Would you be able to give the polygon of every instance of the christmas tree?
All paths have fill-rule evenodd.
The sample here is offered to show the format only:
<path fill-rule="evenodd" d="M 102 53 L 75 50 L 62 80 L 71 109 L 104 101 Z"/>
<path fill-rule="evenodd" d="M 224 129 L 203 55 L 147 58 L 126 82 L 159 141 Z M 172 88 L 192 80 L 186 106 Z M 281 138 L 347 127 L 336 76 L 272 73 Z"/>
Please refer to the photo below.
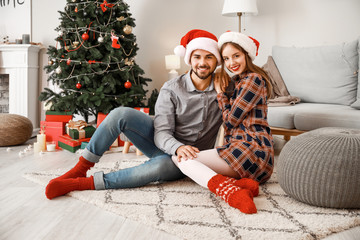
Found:
<path fill-rule="evenodd" d="M 144 72 L 135 62 L 136 53 L 138 49 L 135 35 L 131 32 L 135 26 L 134 20 L 129 12 L 129 6 L 121 0 L 114 2 L 91 0 L 67 0 L 64 12 L 59 11 L 61 23 L 55 30 L 59 33 L 56 39 L 56 46 L 49 46 L 47 50 L 49 61 L 45 69 L 49 75 L 48 80 L 58 87 L 60 91 L 54 91 L 48 88 L 41 92 L 39 99 L 47 104 L 51 103 L 51 109 L 57 111 L 70 111 L 75 114 L 81 114 L 87 122 L 90 115 L 97 116 L 98 112 L 106 113 L 119 106 L 144 107 L 146 91 L 144 87 L 150 79 L 142 77 Z"/>

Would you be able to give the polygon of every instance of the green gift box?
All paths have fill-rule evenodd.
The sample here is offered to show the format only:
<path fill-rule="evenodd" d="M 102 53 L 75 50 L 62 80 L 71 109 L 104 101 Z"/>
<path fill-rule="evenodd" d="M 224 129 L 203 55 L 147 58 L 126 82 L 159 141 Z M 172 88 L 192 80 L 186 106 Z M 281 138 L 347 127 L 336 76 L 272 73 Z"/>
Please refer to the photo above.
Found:
<path fill-rule="evenodd" d="M 86 138 L 77 140 L 73 139 L 69 136 L 67 135 L 63 135 L 58 138 L 58 146 L 69 151 L 74 153 L 79 149 L 81 148 L 81 144 L 84 142 L 89 142 L 90 140 L 90 138 Z"/>
<path fill-rule="evenodd" d="M 73 139 L 78 139 L 91 138 L 94 133 L 96 129 L 92 126 L 88 126 L 81 129 L 72 129 L 67 126 L 66 127 L 66 133 Z"/>

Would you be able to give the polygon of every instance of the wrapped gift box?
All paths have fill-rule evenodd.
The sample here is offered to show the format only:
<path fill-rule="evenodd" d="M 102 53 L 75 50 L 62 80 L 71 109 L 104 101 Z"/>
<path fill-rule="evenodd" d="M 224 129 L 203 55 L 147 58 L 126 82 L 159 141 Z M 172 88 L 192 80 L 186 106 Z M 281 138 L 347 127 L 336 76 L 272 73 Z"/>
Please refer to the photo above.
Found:
<path fill-rule="evenodd" d="M 67 123 L 65 127 L 66 129 L 66 134 L 68 134 L 72 139 L 76 139 L 91 138 L 94 133 L 96 129 L 97 128 L 91 127 L 93 126 L 88 126 L 81 129 L 73 129 L 68 127 L 68 125 Z"/>
<path fill-rule="evenodd" d="M 86 147 L 89 143 L 90 142 L 82 142 L 81 145 L 81 149 L 85 149 Z"/>
<path fill-rule="evenodd" d="M 54 142 L 56 143 L 56 147 L 57 149 L 59 148 L 58 143 L 58 138 L 63 135 L 65 134 L 65 122 L 55 122 L 41 121 L 40 123 L 40 127 L 43 131 L 46 136 L 46 142 Z"/>
<path fill-rule="evenodd" d="M 149 112 L 150 108 L 144 108 L 140 107 L 142 108 L 138 107 L 133 108 L 139 111 L 143 112 L 149 115 Z"/>
<path fill-rule="evenodd" d="M 51 111 L 46 111 L 45 116 L 45 120 L 49 122 L 65 122 L 65 123 L 71 120 L 72 118 L 72 114 L 71 112 L 67 112 Z"/>
<path fill-rule="evenodd" d="M 60 136 L 58 139 L 58 146 L 69 151 L 75 153 L 78 149 L 82 148 L 81 147 L 82 142 L 89 142 L 90 140 L 90 138 L 78 139 L 73 139 L 68 135 L 67 134 Z"/>

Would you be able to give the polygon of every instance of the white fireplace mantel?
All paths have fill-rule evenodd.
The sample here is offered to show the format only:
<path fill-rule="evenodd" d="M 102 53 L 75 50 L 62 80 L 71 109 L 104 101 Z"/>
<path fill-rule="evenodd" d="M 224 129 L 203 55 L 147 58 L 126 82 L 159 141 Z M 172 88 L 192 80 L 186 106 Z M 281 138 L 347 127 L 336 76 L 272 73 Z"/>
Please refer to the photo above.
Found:
<path fill-rule="evenodd" d="M 29 118 L 32 123 L 34 128 L 38 128 L 39 126 L 38 108 L 39 104 L 38 98 L 39 74 L 39 55 L 40 47 L 28 44 L 13 44 L 9 45 L 0 45 L 0 74 L 9 74 L 9 113 L 18 114 Z"/>

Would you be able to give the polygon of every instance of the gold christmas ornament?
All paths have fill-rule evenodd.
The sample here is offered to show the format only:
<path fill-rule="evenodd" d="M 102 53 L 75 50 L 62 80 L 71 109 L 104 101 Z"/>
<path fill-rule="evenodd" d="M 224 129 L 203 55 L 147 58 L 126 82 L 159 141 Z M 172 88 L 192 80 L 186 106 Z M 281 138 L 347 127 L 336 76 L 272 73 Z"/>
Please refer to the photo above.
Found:
<path fill-rule="evenodd" d="M 75 49 L 79 44 L 79 42 L 78 41 L 74 41 L 72 44 Z"/>
<path fill-rule="evenodd" d="M 55 71 L 57 74 L 61 74 L 62 70 L 60 66 L 56 68 Z"/>
<path fill-rule="evenodd" d="M 118 16 L 117 21 L 122 21 L 126 18 L 123 16 L 119 17 Z"/>
<path fill-rule="evenodd" d="M 69 46 L 65 46 L 64 48 L 65 50 L 69 50 Z"/>
<path fill-rule="evenodd" d="M 132 27 L 128 25 L 126 25 L 123 29 L 124 33 L 127 34 L 131 34 L 132 32 Z"/>
<path fill-rule="evenodd" d="M 48 65 L 53 65 L 54 63 L 54 61 L 50 60 L 48 61 Z"/>
<path fill-rule="evenodd" d="M 98 41 L 99 43 L 103 43 L 104 41 L 104 39 L 101 35 L 99 38 L 98 36 Z"/>
<path fill-rule="evenodd" d="M 125 63 L 125 65 L 129 66 L 133 65 L 133 59 L 130 59 L 130 61 L 127 57 L 124 61 Z"/>

